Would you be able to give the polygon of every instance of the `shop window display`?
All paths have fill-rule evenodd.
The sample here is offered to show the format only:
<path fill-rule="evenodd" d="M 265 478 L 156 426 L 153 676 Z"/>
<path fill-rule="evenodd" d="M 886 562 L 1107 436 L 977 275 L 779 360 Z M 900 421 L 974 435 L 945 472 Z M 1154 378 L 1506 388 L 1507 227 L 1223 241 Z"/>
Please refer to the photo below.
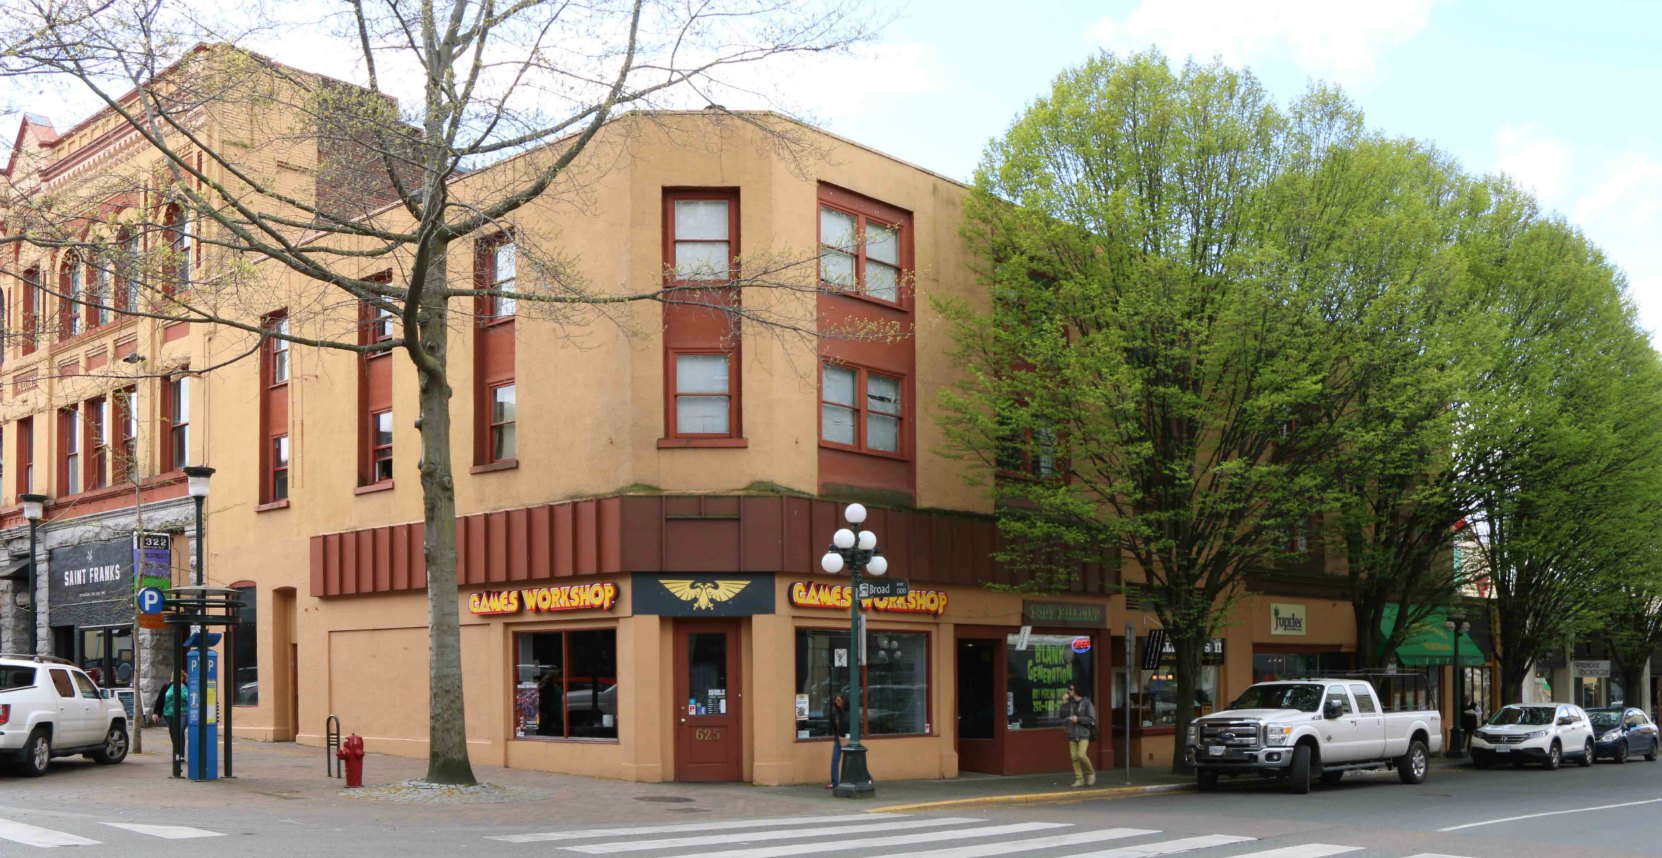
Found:
<path fill-rule="evenodd" d="M 1007 688 L 1006 711 L 1009 729 L 1033 729 L 1065 726 L 1062 706 L 1069 684 L 1076 684 L 1088 697 L 1095 687 L 1094 652 L 1091 637 L 1079 635 L 1029 635 L 1023 649 L 1020 635 L 1009 635 L 1006 642 L 1007 664 Z"/>
<path fill-rule="evenodd" d="M 523 633 L 516 635 L 517 671 L 514 705 L 516 738 L 574 738 L 617 739 L 618 689 L 616 670 L 616 636 L 612 630 Z"/>
<path fill-rule="evenodd" d="M 929 708 L 928 633 L 870 630 L 865 641 L 868 649 L 864 672 L 866 696 L 862 711 L 862 735 L 872 736 L 925 734 L 930 731 Z M 838 693 L 851 700 L 848 662 L 851 657 L 848 632 L 805 629 L 797 632 L 796 657 L 796 718 L 798 739 L 830 737 L 829 712 L 831 699 Z"/>

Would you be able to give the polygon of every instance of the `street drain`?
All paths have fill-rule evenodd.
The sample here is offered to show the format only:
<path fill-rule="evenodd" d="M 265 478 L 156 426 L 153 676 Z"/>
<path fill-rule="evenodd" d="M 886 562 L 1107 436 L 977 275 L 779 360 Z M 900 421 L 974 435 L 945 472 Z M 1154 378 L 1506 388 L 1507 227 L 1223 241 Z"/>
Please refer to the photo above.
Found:
<path fill-rule="evenodd" d="M 678 796 L 637 796 L 636 800 L 645 802 L 668 803 L 689 803 L 695 800 L 691 798 Z"/>

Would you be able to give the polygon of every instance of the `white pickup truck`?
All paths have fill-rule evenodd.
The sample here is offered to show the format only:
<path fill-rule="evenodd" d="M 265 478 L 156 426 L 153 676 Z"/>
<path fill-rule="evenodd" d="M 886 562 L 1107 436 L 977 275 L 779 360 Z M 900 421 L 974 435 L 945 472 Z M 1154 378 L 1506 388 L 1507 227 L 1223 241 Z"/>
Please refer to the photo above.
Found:
<path fill-rule="evenodd" d="M 1248 688 L 1227 710 L 1196 719 L 1188 728 L 1185 754 L 1195 770 L 1199 790 L 1214 790 L 1221 775 L 1288 778 L 1292 793 L 1306 794 L 1317 776 L 1325 786 L 1339 782 L 1345 771 L 1395 768 L 1404 784 L 1419 784 L 1426 778 L 1429 755 L 1442 749 L 1440 713 L 1429 705 L 1424 676 L 1413 674 L 1372 674 L 1355 676 L 1258 683 Z"/>

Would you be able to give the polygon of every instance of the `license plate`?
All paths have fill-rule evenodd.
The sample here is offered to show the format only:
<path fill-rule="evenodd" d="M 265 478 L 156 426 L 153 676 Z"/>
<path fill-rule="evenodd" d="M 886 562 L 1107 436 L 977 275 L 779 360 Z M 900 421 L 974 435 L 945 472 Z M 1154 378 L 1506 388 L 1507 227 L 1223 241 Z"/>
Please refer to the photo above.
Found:
<path fill-rule="evenodd" d="M 1210 756 L 1223 756 L 1227 749 L 1223 746 L 1208 746 L 1208 752 Z"/>
<path fill-rule="evenodd" d="M 1504 747 L 1497 747 L 1493 750 L 1498 753 L 1509 753 L 1512 748 Z"/>

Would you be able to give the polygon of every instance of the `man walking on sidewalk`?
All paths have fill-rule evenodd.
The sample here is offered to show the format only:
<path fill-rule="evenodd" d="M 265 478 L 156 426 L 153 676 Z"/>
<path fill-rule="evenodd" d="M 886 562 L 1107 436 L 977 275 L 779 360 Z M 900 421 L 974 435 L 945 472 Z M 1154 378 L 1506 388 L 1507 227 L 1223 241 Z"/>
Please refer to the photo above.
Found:
<path fill-rule="evenodd" d="M 1071 760 L 1077 778 L 1071 786 L 1076 788 L 1095 784 L 1095 772 L 1088 755 L 1089 745 L 1097 726 L 1097 715 L 1093 703 L 1080 693 L 1076 684 L 1069 684 L 1063 710 L 1067 722 L 1065 729 Z"/>

